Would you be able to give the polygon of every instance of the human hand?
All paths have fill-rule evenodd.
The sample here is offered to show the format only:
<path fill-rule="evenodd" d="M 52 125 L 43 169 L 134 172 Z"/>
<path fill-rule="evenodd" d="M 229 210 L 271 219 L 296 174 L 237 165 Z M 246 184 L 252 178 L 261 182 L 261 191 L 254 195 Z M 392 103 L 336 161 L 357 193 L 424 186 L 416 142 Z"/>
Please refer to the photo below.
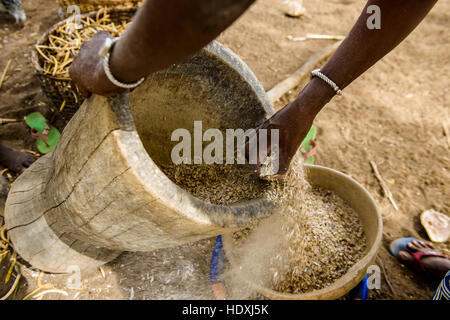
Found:
<path fill-rule="evenodd" d="M 125 89 L 116 86 L 110 82 L 105 73 L 103 67 L 103 59 L 99 56 L 99 52 L 107 38 L 113 38 L 110 34 L 104 31 L 100 31 L 89 40 L 83 43 L 79 53 L 74 59 L 69 71 L 71 77 L 74 83 L 77 87 L 81 95 L 88 98 L 92 93 L 105 96 L 113 96 L 125 91 Z"/>
<path fill-rule="evenodd" d="M 264 122 L 261 126 L 257 128 L 258 138 L 260 129 L 267 129 L 267 154 L 270 155 L 272 143 L 271 142 L 271 130 L 278 130 L 279 140 L 278 151 L 278 171 L 274 176 L 281 179 L 286 173 L 293 158 L 301 144 L 311 128 L 313 121 L 316 115 L 315 111 L 307 105 L 305 105 L 297 99 L 287 105 L 274 114 L 273 116 Z M 261 173 L 262 166 L 259 157 L 257 167 L 259 173 Z M 247 160 L 248 158 L 248 149 L 248 143 L 246 148 Z"/>

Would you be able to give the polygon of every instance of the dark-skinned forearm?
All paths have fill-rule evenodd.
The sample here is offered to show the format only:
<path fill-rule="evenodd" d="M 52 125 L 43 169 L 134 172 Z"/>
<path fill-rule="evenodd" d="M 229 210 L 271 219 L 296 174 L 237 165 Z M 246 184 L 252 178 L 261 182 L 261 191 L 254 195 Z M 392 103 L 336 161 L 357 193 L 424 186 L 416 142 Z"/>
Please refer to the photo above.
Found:
<path fill-rule="evenodd" d="M 169 1 L 147 0 L 140 9 L 131 25 L 122 36 L 120 40 L 115 46 L 111 60 L 111 69 L 116 78 L 124 82 L 131 83 L 142 77 L 181 61 L 190 56 L 214 39 L 231 24 L 252 4 L 255 0 L 175 0 Z"/>
<path fill-rule="evenodd" d="M 331 79 L 342 89 L 346 87 L 357 78 L 393 49 L 412 32 L 428 13 L 438 0 L 370 0 L 367 4 L 358 20 L 342 44 L 335 53 L 321 70 L 326 75 Z M 321 80 L 316 78 L 308 84 L 300 94 L 298 100 L 306 100 L 311 101 L 317 113 L 334 95 L 334 91 Z M 376 5 L 380 7 L 381 11 L 381 29 L 369 29 L 367 26 L 367 20 L 370 15 L 367 12 L 367 7 L 371 5 Z"/>

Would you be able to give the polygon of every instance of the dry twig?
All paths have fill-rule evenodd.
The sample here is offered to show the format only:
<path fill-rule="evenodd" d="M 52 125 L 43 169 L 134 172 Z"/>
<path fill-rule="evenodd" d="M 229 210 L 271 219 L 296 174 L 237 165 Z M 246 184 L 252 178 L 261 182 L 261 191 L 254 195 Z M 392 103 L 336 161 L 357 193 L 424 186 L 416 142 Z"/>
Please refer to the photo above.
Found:
<path fill-rule="evenodd" d="M 443 126 L 444 133 L 446 137 L 448 147 L 450 148 L 450 135 L 446 122 L 442 122 L 442 126 Z"/>
<path fill-rule="evenodd" d="M 288 35 L 288 37 L 287 38 L 292 41 L 297 41 L 316 40 L 342 40 L 346 37 L 345 36 L 337 35 L 330 35 L 312 34 L 308 34 L 304 37 L 293 37 L 292 35 Z"/>
<path fill-rule="evenodd" d="M 21 278 L 21 273 L 17 274 L 16 278 L 12 286 L 8 292 L 2 297 L 1 296 L 0 300 L 5 300 L 15 291 L 18 286 L 19 282 Z"/>
<path fill-rule="evenodd" d="M 387 275 L 387 273 L 385 269 L 384 265 L 382 261 L 378 256 L 377 258 L 378 264 L 381 266 L 385 280 L 388 286 L 393 294 L 396 295 L 396 293 L 394 289 L 393 288 L 392 284 L 391 284 Z"/>
<path fill-rule="evenodd" d="M 1 118 L 0 119 L 0 125 L 6 124 L 9 123 L 14 123 L 22 121 L 18 119 L 17 119 Z"/>
<path fill-rule="evenodd" d="M 374 172 L 375 176 L 379 182 L 384 194 L 389 200 L 395 209 L 396 210 L 398 211 L 399 210 L 397 205 L 395 201 L 391 192 L 386 183 L 379 172 L 376 164 L 372 161 L 370 161 L 370 164 Z"/>
<path fill-rule="evenodd" d="M 4 70 L 0 79 L 0 89 L 1 89 L 3 84 L 8 70 L 12 61 L 11 59 L 10 59 L 7 64 Z"/>

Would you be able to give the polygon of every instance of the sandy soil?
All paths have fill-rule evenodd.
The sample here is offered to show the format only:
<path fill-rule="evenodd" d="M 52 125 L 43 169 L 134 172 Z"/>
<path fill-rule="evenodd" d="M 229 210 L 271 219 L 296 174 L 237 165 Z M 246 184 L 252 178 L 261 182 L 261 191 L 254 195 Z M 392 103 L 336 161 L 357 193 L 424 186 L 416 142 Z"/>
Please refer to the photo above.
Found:
<path fill-rule="evenodd" d="M 411 236 L 428 239 L 418 220 L 419 213 L 431 207 L 445 214 L 450 215 L 450 154 L 443 128 L 444 120 L 450 128 L 449 113 L 450 35 L 448 31 L 450 18 L 450 2 L 440 1 L 421 25 L 395 50 L 345 90 L 344 96 L 334 99 L 321 113 L 315 123 L 319 130 L 317 139 L 319 150 L 316 163 L 339 170 L 352 176 L 366 187 L 379 203 L 383 211 L 384 229 L 383 245 L 378 254 L 377 263 L 382 263 L 385 270 L 381 290 L 370 290 L 369 299 L 428 299 L 436 286 L 397 262 L 387 250 L 390 241 L 398 237 Z M 287 39 L 287 35 L 302 36 L 307 33 L 336 34 L 346 35 L 363 7 L 363 2 L 354 0 L 304 0 L 308 15 L 300 19 L 286 18 L 280 10 L 281 0 L 259 0 L 250 10 L 219 38 L 246 61 L 267 90 L 299 68 L 310 56 L 332 42 L 325 40 L 312 40 L 298 43 Z M 68 297 L 58 294 L 48 294 L 43 299 L 204 299 L 213 298 L 209 283 L 209 262 L 214 240 L 207 239 L 187 246 L 146 253 L 124 253 L 114 261 L 103 267 L 104 277 L 99 270 L 82 273 L 81 290 L 70 289 L 70 276 L 45 274 L 42 280 L 67 291 Z M 58 7 L 55 0 L 23 0 L 29 19 L 23 30 L 15 27 L 11 18 L 0 14 L 0 71 L 11 58 L 12 65 L 0 94 L 0 117 L 20 118 L 35 110 L 48 114 L 48 107 L 30 63 L 30 48 L 41 34 L 60 19 L 57 13 Z M 22 122 L 1 126 L 0 139 L 9 145 L 21 149 L 35 149 L 26 125 Z M 397 212 L 383 195 L 369 164 L 370 160 L 374 161 L 388 184 L 399 207 Z M 25 277 L 15 298 L 20 298 L 35 288 L 36 272 L 25 265 L 22 270 Z M 296 95 L 301 86 L 275 104 L 279 109 Z M 437 246 L 449 254 L 449 242 Z M 392 285 L 392 289 L 387 285 L 386 276 Z M 6 270 L 4 264 L 0 269 L 0 274 Z M 2 287 L 0 294 L 7 289 Z"/>

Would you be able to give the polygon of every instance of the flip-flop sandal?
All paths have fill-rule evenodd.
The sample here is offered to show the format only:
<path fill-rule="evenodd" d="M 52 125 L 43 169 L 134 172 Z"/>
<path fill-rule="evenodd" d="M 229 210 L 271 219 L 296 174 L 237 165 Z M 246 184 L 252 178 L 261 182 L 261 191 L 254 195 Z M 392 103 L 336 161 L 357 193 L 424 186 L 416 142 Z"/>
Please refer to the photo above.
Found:
<path fill-rule="evenodd" d="M 306 164 L 314 164 L 315 160 L 314 156 L 317 152 L 317 146 L 315 141 L 317 129 L 314 125 L 312 125 L 310 130 L 300 146 L 300 149 L 303 155 Z"/>
<path fill-rule="evenodd" d="M 61 134 L 56 128 L 52 127 L 42 114 L 38 112 L 34 112 L 26 116 L 25 119 L 26 124 L 31 128 L 31 134 L 33 138 L 37 139 L 37 148 L 41 153 L 45 154 L 51 152 L 56 146 L 60 138 Z"/>
<path fill-rule="evenodd" d="M 446 255 L 436 251 L 413 251 L 408 248 L 407 244 L 413 241 L 417 241 L 423 243 L 423 241 L 415 238 L 400 238 L 391 242 L 390 246 L 390 250 L 393 256 L 397 258 L 400 262 L 404 263 L 398 258 L 398 253 L 401 251 L 405 251 L 409 252 L 412 256 L 415 262 L 415 266 L 420 270 L 426 274 L 427 272 L 421 263 L 421 259 L 427 257 L 439 257 L 449 259 Z"/>

